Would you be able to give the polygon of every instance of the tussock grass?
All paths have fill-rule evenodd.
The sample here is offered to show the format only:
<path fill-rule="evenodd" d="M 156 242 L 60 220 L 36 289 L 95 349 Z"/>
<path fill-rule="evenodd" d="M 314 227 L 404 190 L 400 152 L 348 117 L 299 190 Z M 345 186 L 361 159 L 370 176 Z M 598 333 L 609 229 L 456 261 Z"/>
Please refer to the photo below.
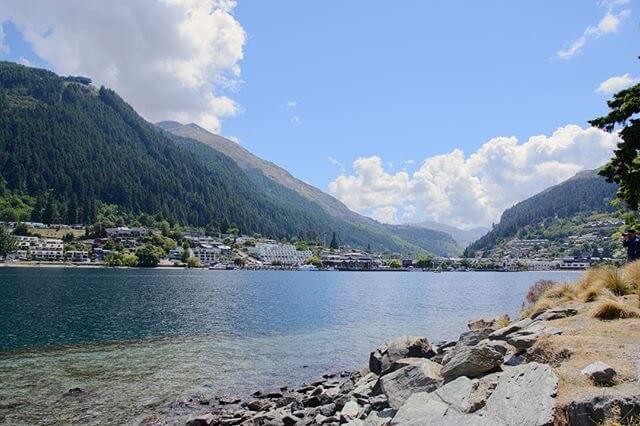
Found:
<path fill-rule="evenodd" d="M 610 320 L 632 318 L 638 318 L 640 315 L 637 310 L 628 307 L 617 301 L 608 299 L 606 300 L 602 300 L 593 311 L 592 316 L 601 320 Z"/>
<path fill-rule="evenodd" d="M 510 320 L 508 316 L 507 315 L 503 315 L 496 319 L 494 325 L 495 328 L 498 329 L 508 326 L 510 324 Z"/>
<path fill-rule="evenodd" d="M 627 264 L 622 268 L 622 272 L 626 280 L 630 285 L 634 289 L 640 290 L 640 260 Z"/>

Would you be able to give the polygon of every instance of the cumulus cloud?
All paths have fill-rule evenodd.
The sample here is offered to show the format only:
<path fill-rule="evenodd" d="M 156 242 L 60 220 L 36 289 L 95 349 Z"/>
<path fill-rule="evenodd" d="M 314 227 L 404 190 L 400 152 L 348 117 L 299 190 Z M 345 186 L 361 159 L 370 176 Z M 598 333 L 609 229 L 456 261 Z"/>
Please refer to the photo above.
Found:
<path fill-rule="evenodd" d="M 6 38 L 2 24 L 1 20 L 0 22 L 0 53 L 10 53 L 10 51 L 9 47 L 6 43 L 5 38 Z"/>
<path fill-rule="evenodd" d="M 502 212 L 514 204 L 550 186 L 565 180 L 581 170 L 598 168 L 609 159 L 619 137 L 594 128 L 584 129 L 576 125 L 568 125 L 557 129 L 551 136 L 534 136 L 521 144 L 515 137 L 499 137 L 492 139 L 468 156 L 460 149 L 425 159 L 412 174 L 404 170 L 395 173 L 385 170 L 383 160 L 377 156 L 358 158 L 353 164 L 354 173 L 350 175 L 342 174 L 329 184 L 329 192 L 353 210 L 389 223 L 433 220 L 465 228 L 497 222 Z"/>
<path fill-rule="evenodd" d="M 294 108 L 298 105 L 297 101 L 292 100 L 290 101 L 289 101 L 284 105 L 288 108 Z"/>
<path fill-rule="evenodd" d="M 624 19 L 630 15 L 630 10 L 626 8 L 616 13 L 615 8 L 628 5 L 628 2 L 617 0 L 598 3 L 608 8 L 607 12 L 597 25 L 588 27 L 581 36 L 571 43 L 568 47 L 557 52 L 557 57 L 564 60 L 572 58 L 581 52 L 589 40 L 601 37 L 618 31 L 620 26 Z"/>
<path fill-rule="evenodd" d="M 115 89 L 146 118 L 152 121 L 171 119 L 183 122 L 195 122 L 214 132 L 220 132 L 220 119 L 237 114 L 240 109 L 236 102 L 220 93 L 226 90 L 234 90 L 240 82 L 240 68 L 246 36 L 242 27 L 232 14 L 237 2 L 229 0 L 130 0 L 123 2 L 72 0 L 46 1 L 29 0 L 3 0 L 0 22 L 12 21 L 37 55 L 50 64 L 57 73 L 87 75 L 98 83 Z"/>
<path fill-rule="evenodd" d="M 598 87 L 597 92 L 612 94 L 636 84 L 640 83 L 640 78 L 632 77 L 628 73 L 626 74 L 612 77 L 602 82 Z"/>

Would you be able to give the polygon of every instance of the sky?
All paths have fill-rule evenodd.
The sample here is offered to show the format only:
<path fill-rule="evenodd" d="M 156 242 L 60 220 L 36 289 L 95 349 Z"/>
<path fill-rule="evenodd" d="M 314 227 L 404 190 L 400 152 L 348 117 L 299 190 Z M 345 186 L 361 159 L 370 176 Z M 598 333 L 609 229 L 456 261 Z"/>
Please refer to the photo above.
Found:
<path fill-rule="evenodd" d="M 587 121 L 606 112 L 606 100 L 616 91 L 639 81 L 637 0 L 576 0 L 528 2 L 457 1 L 285 0 L 131 0 L 124 2 L 69 0 L 0 0 L 0 57 L 65 74 L 85 75 L 117 91 L 149 121 L 172 120 L 197 123 L 231 139 L 258 155 L 287 169 L 295 176 L 334 195 L 354 210 L 391 224 L 433 220 L 465 228 L 496 223 L 504 209 L 584 169 L 593 169 L 607 162 L 618 138 L 589 127 Z"/>

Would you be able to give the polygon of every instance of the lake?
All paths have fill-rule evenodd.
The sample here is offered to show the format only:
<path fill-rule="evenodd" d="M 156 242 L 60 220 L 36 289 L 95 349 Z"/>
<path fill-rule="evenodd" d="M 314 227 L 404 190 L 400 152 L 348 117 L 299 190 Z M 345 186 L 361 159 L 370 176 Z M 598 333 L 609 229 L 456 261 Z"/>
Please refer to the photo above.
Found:
<path fill-rule="evenodd" d="M 124 423 L 136 424 L 155 414 L 179 423 L 185 419 L 168 406 L 174 401 L 199 395 L 241 395 L 265 387 L 300 384 L 330 371 L 352 370 L 366 365 L 369 352 L 384 340 L 401 335 L 425 335 L 432 342 L 455 338 L 464 330 L 469 319 L 506 313 L 516 317 L 529 287 L 539 279 L 574 281 L 578 272 L 528 272 L 514 273 L 468 272 L 435 273 L 421 272 L 306 272 L 112 269 L 100 268 L 0 268 L 0 422 L 13 424 Z M 69 397 L 63 394 L 75 386 L 87 390 L 81 396 Z"/>

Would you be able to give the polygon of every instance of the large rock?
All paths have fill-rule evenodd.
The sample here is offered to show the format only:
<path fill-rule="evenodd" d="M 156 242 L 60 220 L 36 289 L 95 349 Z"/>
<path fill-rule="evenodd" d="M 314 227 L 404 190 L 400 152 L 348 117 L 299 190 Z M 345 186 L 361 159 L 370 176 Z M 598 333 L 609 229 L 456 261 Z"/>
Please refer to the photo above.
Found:
<path fill-rule="evenodd" d="M 387 397 L 389 405 L 395 409 L 400 408 L 405 401 L 413 394 L 419 392 L 429 392 L 435 390 L 442 381 L 442 377 L 440 373 L 442 367 L 438 364 L 429 360 L 424 359 L 422 363 L 407 366 L 381 377 L 380 382 L 380 388 Z"/>
<path fill-rule="evenodd" d="M 605 419 L 610 419 L 614 417 L 625 419 L 635 419 L 640 418 L 640 395 L 620 396 L 603 395 L 580 401 L 573 401 L 564 408 L 565 423 L 574 426 L 588 426 L 604 424 Z"/>
<path fill-rule="evenodd" d="M 526 319 L 521 320 L 507 326 L 499 329 L 493 332 L 489 336 L 489 338 L 495 340 L 503 340 L 510 334 L 521 330 L 533 324 L 535 321 L 531 319 L 526 318 Z"/>
<path fill-rule="evenodd" d="M 496 387 L 487 401 L 486 406 L 482 411 L 486 413 L 486 417 L 494 420 L 496 424 L 530 426 L 540 426 L 553 424 L 558 386 L 558 379 L 550 366 L 534 362 L 511 368 L 501 374 Z"/>
<path fill-rule="evenodd" d="M 534 323 L 529 326 L 518 331 L 511 333 L 506 337 L 506 341 L 517 349 L 522 350 L 530 348 L 541 337 L 562 334 L 562 330 L 558 328 L 545 326 L 541 323 Z"/>
<path fill-rule="evenodd" d="M 582 370 L 581 373 L 591 379 L 595 384 L 607 386 L 613 384 L 613 381 L 617 373 L 613 368 L 606 364 L 598 361 L 589 365 Z"/>
<path fill-rule="evenodd" d="M 467 325 L 470 330 L 476 330 L 488 328 L 496 330 L 496 324 L 501 322 L 505 322 L 509 323 L 510 319 L 508 315 L 503 315 L 498 317 L 492 318 L 482 318 L 470 321 Z"/>
<path fill-rule="evenodd" d="M 466 376 L 471 378 L 476 377 L 489 372 L 500 366 L 503 360 L 502 354 L 494 348 L 488 345 L 477 345 L 468 347 L 466 346 L 455 349 L 442 368 L 442 374 L 445 380 L 450 381 L 461 376 Z"/>
<path fill-rule="evenodd" d="M 472 346 L 477 345 L 481 341 L 488 338 L 493 331 L 492 329 L 486 328 L 481 329 L 471 330 L 460 335 L 456 346 Z"/>
<path fill-rule="evenodd" d="M 573 316 L 577 314 L 577 310 L 572 308 L 555 308 L 533 315 L 532 319 L 543 321 L 549 321 L 568 317 Z"/>
<path fill-rule="evenodd" d="M 370 354 L 369 365 L 369 369 L 374 373 L 380 375 L 386 374 L 391 368 L 393 363 L 399 359 L 415 357 L 418 358 L 428 358 L 436 355 L 426 337 L 406 336 L 394 339 L 383 344 Z"/>
<path fill-rule="evenodd" d="M 396 415 L 392 420 L 391 425 L 404 426 L 425 426 L 429 425 L 446 426 L 496 426 L 496 424 L 477 414 L 464 414 L 455 409 L 432 394 L 422 392 L 412 395 L 398 411 Z"/>

